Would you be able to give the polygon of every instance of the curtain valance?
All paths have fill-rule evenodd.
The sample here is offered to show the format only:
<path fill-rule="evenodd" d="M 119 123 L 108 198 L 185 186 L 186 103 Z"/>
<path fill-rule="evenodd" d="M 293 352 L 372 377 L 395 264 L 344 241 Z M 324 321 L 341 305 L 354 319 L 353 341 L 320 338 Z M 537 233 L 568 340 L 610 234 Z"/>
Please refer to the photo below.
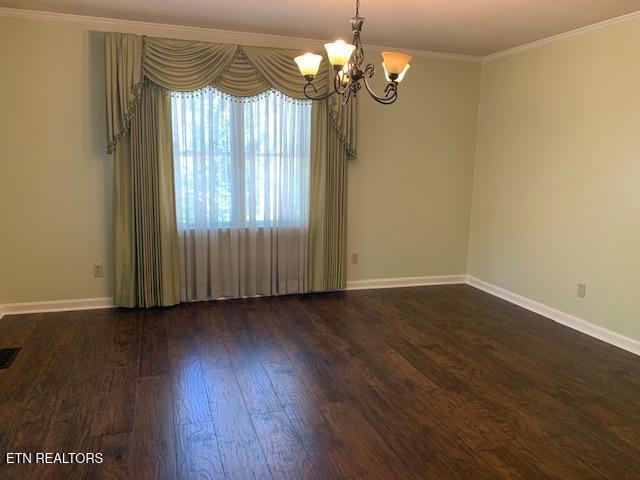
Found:
<path fill-rule="evenodd" d="M 299 73 L 293 59 L 299 51 L 148 37 L 129 34 L 106 33 L 107 138 L 108 152 L 112 152 L 116 143 L 129 128 L 131 116 L 139 102 L 142 83 L 148 81 L 167 90 L 186 92 L 198 90 L 208 85 L 234 96 L 253 96 L 271 89 L 277 90 L 292 98 L 304 100 L 303 90 L 306 81 Z M 355 130 L 354 121 L 355 109 L 350 106 L 343 107 L 337 97 L 329 100 L 328 119 L 349 157 L 355 156 Z M 320 75 L 315 82 L 319 92 L 327 91 L 332 70 L 325 59 L 325 75 Z"/>

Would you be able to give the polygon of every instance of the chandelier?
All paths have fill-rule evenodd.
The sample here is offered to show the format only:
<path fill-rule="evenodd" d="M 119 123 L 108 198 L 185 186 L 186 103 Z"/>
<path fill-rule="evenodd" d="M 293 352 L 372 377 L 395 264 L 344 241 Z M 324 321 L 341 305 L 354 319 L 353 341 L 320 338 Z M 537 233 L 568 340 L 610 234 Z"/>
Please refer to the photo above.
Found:
<path fill-rule="evenodd" d="M 383 96 L 375 94 L 368 81 L 374 74 L 376 69 L 373 64 L 367 64 L 363 70 L 364 53 L 360 38 L 362 27 L 365 19 L 359 16 L 359 8 L 360 0 L 356 0 L 356 15 L 350 19 L 353 35 L 352 44 L 345 43 L 342 39 L 324 45 L 330 62 L 333 67 L 335 74 L 333 78 L 333 90 L 325 94 L 318 94 L 317 87 L 312 83 L 318 72 L 322 56 L 308 52 L 294 59 L 301 73 L 307 81 L 303 91 L 305 96 L 312 100 L 323 100 L 335 94 L 342 96 L 342 105 L 346 104 L 352 95 L 356 97 L 363 85 L 372 98 L 382 104 L 391 104 L 398 98 L 398 85 L 402 80 L 410 67 L 411 55 L 394 52 L 382 52 L 383 60 L 382 64 L 387 82 Z"/>

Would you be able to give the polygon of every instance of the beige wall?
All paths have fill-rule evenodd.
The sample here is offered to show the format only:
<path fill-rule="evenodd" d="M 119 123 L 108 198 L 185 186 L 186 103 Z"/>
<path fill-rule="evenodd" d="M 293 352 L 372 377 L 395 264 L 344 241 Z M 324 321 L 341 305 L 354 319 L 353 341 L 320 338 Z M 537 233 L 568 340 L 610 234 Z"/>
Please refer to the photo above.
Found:
<path fill-rule="evenodd" d="M 636 277 L 640 266 L 640 18 L 572 37 L 533 50 L 484 64 L 483 71 L 469 257 L 469 273 L 481 279 L 635 339 L 640 339 L 640 305 Z M 587 283 L 587 297 L 583 299 L 576 297 L 576 287 L 579 282 Z"/>
<path fill-rule="evenodd" d="M 3 113 L 0 117 L 0 205 L 2 222 L 0 238 L 0 303 L 25 302 L 112 296 L 111 158 L 105 154 L 103 59 L 102 35 L 91 30 L 114 30 L 170 37 L 264 45 L 265 39 L 211 32 L 113 23 L 99 24 L 0 17 L 0 103 Z M 348 250 L 360 253 L 360 264 L 349 268 L 349 279 L 357 279 L 465 273 L 480 64 L 417 58 L 401 90 L 401 99 L 393 107 L 383 107 L 364 97 L 361 103 L 360 160 L 350 166 Z M 105 263 L 106 275 L 103 279 L 93 278 L 92 264 Z M 271 46 L 292 47 L 290 40 L 269 39 Z M 306 41 L 294 45 L 311 47 Z"/>
<path fill-rule="evenodd" d="M 466 262 L 480 74 L 480 64 L 415 58 L 405 81 L 400 84 L 400 98 L 392 106 L 381 106 L 364 94 L 360 100 L 359 121 L 359 159 L 350 164 L 348 199 L 348 253 L 359 253 L 359 265 L 348 265 L 348 280 L 396 277 L 462 274 L 466 273 Z M 371 61 L 379 68 L 380 57 L 372 52 Z M 383 84 L 377 83 L 378 91 L 382 90 Z"/>
<path fill-rule="evenodd" d="M 111 292 L 111 159 L 105 155 L 104 83 L 101 35 L 92 34 L 78 27 L 57 22 L 37 22 L 0 18 L 0 109 L 0 214 L 0 299 L 5 303 L 109 296 Z M 107 270 L 105 278 L 94 278 L 92 272 L 93 263 L 104 263 Z"/>

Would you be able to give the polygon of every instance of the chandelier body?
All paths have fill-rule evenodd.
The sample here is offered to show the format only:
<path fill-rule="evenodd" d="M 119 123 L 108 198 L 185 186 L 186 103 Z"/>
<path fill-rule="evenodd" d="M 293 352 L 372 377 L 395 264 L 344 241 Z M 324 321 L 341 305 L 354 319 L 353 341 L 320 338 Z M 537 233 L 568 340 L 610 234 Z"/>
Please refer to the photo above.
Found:
<path fill-rule="evenodd" d="M 376 70 L 372 63 L 362 67 L 364 60 L 364 52 L 361 42 L 361 32 L 365 19 L 359 16 L 359 0 L 356 0 L 356 14 L 350 20 L 353 37 L 352 43 L 348 44 L 341 40 L 325 44 L 328 58 L 334 69 L 333 85 L 329 86 L 331 91 L 323 94 L 319 93 L 313 81 L 318 72 L 322 56 L 308 53 L 295 58 L 301 73 L 307 81 L 303 91 L 305 96 L 312 100 L 323 100 L 333 95 L 340 95 L 344 106 L 352 96 L 356 97 L 363 86 L 372 98 L 382 104 L 392 104 L 398 97 L 398 85 L 402 80 L 410 66 L 411 56 L 395 52 L 382 52 L 385 77 L 388 82 L 382 95 L 376 94 L 370 85 L 368 79 L 372 78 Z"/>

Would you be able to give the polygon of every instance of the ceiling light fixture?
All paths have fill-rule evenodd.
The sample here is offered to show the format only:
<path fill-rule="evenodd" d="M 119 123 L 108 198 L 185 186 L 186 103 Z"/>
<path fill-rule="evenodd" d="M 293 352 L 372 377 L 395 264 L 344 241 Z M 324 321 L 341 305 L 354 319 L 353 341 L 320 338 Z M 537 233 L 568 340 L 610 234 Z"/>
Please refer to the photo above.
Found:
<path fill-rule="evenodd" d="M 313 81 L 319 70 L 322 56 L 311 53 L 306 53 L 294 59 L 301 73 L 307 81 L 304 90 L 304 95 L 311 100 L 323 100 L 335 94 L 342 95 L 342 105 L 347 103 L 351 95 L 356 96 L 361 88 L 363 83 L 368 93 L 379 103 L 388 104 L 394 103 L 398 96 L 398 85 L 402 80 L 410 67 L 411 55 L 394 52 L 382 52 L 383 60 L 382 64 L 388 84 L 385 88 L 383 96 L 375 95 L 367 80 L 375 74 L 375 68 L 373 64 L 367 64 L 364 70 L 360 68 L 364 60 L 364 53 L 360 39 L 361 30 L 365 19 L 359 16 L 359 8 L 360 0 L 356 0 L 356 16 L 350 19 L 353 35 L 352 44 L 348 44 L 341 40 L 325 44 L 328 58 L 335 72 L 333 80 L 333 91 L 326 94 L 318 95 L 318 91 Z"/>

